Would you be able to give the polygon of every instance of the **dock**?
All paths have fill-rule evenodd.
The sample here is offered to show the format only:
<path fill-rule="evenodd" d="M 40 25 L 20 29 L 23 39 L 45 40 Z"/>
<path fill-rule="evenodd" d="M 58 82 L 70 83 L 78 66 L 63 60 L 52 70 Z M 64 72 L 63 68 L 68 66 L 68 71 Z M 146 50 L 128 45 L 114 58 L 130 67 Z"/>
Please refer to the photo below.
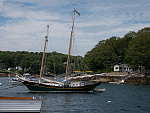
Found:
<path fill-rule="evenodd" d="M 21 112 L 26 113 L 40 113 L 42 102 L 42 101 L 41 97 L 1 97 L 0 95 L 0 113 L 23 113 Z"/>

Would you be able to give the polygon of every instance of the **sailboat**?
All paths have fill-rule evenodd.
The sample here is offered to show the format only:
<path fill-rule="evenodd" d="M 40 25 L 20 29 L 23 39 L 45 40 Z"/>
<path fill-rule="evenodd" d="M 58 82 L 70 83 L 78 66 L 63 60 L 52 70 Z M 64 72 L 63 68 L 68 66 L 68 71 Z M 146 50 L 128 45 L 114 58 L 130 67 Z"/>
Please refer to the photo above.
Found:
<path fill-rule="evenodd" d="M 48 36 L 46 32 L 45 41 L 43 54 L 41 68 L 40 74 L 39 81 L 35 81 L 31 80 L 21 77 L 18 78 L 22 81 L 22 82 L 28 89 L 32 91 L 45 92 L 45 91 L 48 92 L 93 92 L 95 88 L 101 84 L 101 82 L 95 82 L 79 81 L 69 81 L 68 76 L 68 71 L 69 61 L 70 53 L 72 38 L 74 23 L 74 14 L 77 13 L 80 17 L 80 13 L 77 12 L 75 8 L 73 11 L 72 22 L 72 28 L 70 38 L 69 48 L 68 55 L 66 70 L 65 79 L 61 82 L 45 78 L 42 77 L 43 64 L 45 51 L 46 43 L 48 39 L 47 40 Z M 49 26 L 48 24 L 47 27 L 47 31 L 48 33 Z"/>

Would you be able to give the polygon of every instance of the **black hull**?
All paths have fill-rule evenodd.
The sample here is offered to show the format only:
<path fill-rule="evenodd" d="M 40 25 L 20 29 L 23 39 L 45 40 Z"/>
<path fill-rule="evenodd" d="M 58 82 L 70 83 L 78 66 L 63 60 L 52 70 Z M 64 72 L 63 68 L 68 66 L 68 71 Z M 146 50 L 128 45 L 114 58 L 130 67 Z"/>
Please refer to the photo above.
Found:
<path fill-rule="evenodd" d="M 23 84 L 26 85 L 27 88 L 32 91 L 39 92 L 87 92 L 94 91 L 95 88 L 101 84 L 101 82 L 93 83 L 89 85 L 89 84 L 84 86 L 76 87 L 62 86 L 55 86 L 39 83 L 31 82 L 27 81 L 23 81 Z"/>

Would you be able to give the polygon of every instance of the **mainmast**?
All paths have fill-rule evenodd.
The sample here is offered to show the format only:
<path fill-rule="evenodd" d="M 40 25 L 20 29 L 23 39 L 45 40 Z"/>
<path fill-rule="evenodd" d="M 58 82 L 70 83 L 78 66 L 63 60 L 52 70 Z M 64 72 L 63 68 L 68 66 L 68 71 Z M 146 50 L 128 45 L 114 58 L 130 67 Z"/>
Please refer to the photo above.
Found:
<path fill-rule="evenodd" d="M 67 64 L 66 69 L 65 80 L 67 80 L 67 75 L 69 63 L 70 52 L 72 39 L 72 36 L 74 24 L 74 17 L 75 11 L 80 17 L 80 13 L 77 12 L 75 8 L 74 8 L 73 12 L 72 21 L 72 28 L 70 38 L 69 48 L 68 55 Z"/>
<path fill-rule="evenodd" d="M 40 74 L 39 82 L 40 84 L 41 77 L 42 75 L 43 65 L 45 54 L 46 43 L 48 40 L 48 33 L 49 25 L 47 25 L 47 32 L 45 38 L 44 48 L 43 53 L 42 61 Z"/>

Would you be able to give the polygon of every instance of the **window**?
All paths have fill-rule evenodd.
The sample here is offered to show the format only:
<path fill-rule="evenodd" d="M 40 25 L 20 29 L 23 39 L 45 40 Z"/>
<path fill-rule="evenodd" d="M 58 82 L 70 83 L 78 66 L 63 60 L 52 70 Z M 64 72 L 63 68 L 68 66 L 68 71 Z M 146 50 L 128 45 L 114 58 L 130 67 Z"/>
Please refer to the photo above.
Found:
<path fill-rule="evenodd" d="M 84 83 L 81 83 L 81 86 L 84 86 Z"/>

